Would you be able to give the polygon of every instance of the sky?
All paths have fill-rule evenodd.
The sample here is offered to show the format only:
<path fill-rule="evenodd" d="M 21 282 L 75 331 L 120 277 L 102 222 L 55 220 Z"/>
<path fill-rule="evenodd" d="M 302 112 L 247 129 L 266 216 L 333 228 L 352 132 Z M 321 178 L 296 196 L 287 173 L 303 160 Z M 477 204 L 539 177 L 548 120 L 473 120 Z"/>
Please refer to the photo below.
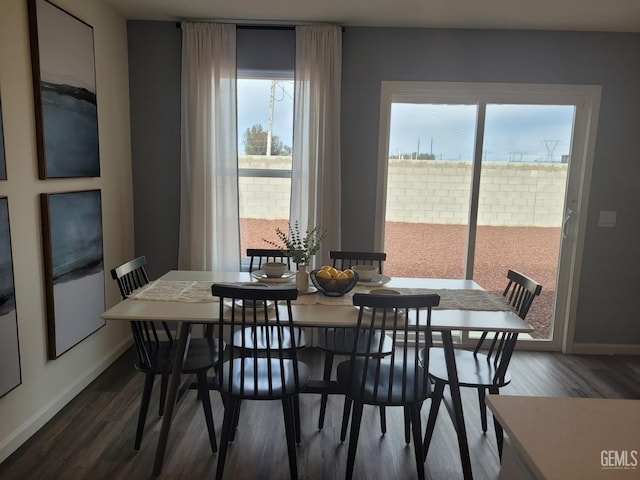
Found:
<path fill-rule="evenodd" d="M 237 83 L 238 141 L 238 154 L 244 154 L 243 134 L 246 130 L 254 125 L 262 125 L 263 130 L 267 130 L 269 115 L 269 103 L 271 88 L 271 80 L 238 79 Z M 287 81 L 277 80 L 276 85 L 273 106 L 273 135 L 277 136 L 284 145 L 292 146 L 293 118 L 293 81 Z"/>
<path fill-rule="evenodd" d="M 561 161 L 561 156 L 569 153 L 574 111 L 573 106 L 517 105 L 487 105 L 483 150 L 483 160 L 494 161 Z M 476 114 L 477 109 L 475 105 L 454 105 L 402 104 L 394 103 L 392 107 L 389 149 L 391 155 L 406 154 L 413 152 L 433 153 L 436 159 L 451 160 L 471 160 L 473 155 Z"/>
<path fill-rule="evenodd" d="M 489 104 L 487 108 L 483 149 L 483 161 L 546 162 L 551 161 L 558 162 L 569 153 L 574 111 L 573 106 L 523 105 L 507 105 Z M 433 153 L 436 159 L 449 160 L 471 160 L 473 155 L 476 114 L 476 105 L 404 104 L 394 103 L 392 107 L 389 148 L 390 155 L 418 153 Z M 259 124 L 267 131 L 271 82 L 267 80 L 252 80 L 238 79 L 238 153 L 244 154 L 242 135 L 247 128 Z M 277 81 L 273 105 L 273 133 L 286 145 L 292 145 L 293 113 L 293 81 Z"/>

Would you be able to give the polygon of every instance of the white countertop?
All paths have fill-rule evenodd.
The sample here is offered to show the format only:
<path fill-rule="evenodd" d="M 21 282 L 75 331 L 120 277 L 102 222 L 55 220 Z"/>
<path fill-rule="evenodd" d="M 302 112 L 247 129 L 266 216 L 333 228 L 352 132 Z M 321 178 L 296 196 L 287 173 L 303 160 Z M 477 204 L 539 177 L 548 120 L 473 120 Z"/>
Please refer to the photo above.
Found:
<path fill-rule="evenodd" d="M 508 437 L 512 449 L 527 468 L 534 478 L 554 480 L 625 479 L 640 479 L 640 400 L 538 397 L 487 395 L 487 405 L 499 421 Z"/>

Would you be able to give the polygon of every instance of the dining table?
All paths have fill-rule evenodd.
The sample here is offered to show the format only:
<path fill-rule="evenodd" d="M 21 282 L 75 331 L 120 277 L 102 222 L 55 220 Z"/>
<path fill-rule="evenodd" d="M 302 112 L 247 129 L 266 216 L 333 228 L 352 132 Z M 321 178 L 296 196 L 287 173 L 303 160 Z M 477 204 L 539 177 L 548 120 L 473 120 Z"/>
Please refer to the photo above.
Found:
<path fill-rule="evenodd" d="M 305 327 L 354 328 L 359 314 L 352 304 L 352 293 L 367 293 L 378 287 L 395 289 L 403 294 L 438 293 L 441 297 L 440 306 L 432 313 L 431 330 L 440 334 L 449 378 L 451 407 L 449 411 L 456 431 L 463 475 L 465 479 L 473 478 L 472 469 L 454 353 L 453 333 L 466 331 L 511 332 L 515 343 L 518 334 L 531 332 L 533 328 L 511 310 L 501 298 L 487 293 L 474 280 L 387 277 L 380 275 L 371 282 L 359 282 L 352 291 L 341 297 L 325 296 L 311 287 L 308 291 L 300 292 L 297 300 L 292 303 L 292 313 L 296 326 Z M 213 283 L 262 283 L 266 285 L 295 286 L 281 278 L 271 284 L 269 279 L 245 272 L 223 272 L 172 270 L 108 309 L 101 316 L 107 321 L 177 321 L 179 329 L 178 342 L 153 468 L 153 475 L 161 474 L 175 404 L 180 384 L 180 375 L 193 324 L 212 324 L 218 322 L 219 308 L 210 288 Z M 322 382 L 314 382 L 315 392 L 323 388 Z"/>

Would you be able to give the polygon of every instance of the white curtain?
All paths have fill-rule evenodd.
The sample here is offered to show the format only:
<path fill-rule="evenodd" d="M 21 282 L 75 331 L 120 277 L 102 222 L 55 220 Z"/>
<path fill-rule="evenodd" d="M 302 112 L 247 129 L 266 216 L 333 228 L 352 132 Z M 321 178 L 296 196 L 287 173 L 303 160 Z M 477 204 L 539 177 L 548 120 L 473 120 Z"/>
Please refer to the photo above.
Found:
<path fill-rule="evenodd" d="M 181 125 L 182 140 L 181 157 L 181 200 L 178 265 L 180 269 L 220 271 L 238 271 L 240 267 L 240 256 L 237 157 L 236 86 L 236 25 L 182 22 L 183 46 L 182 52 Z"/>
<path fill-rule="evenodd" d="M 296 45 L 294 107 L 294 130 L 292 158 L 292 182 L 290 222 L 298 221 L 302 229 L 320 226 L 330 232 L 323 243 L 321 253 L 316 256 L 316 264 L 326 264 L 329 260 L 329 249 L 340 249 L 341 219 L 340 145 L 340 108 L 342 52 L 342 32 L 339 26 L 298 26 L 296 30 Z"/>

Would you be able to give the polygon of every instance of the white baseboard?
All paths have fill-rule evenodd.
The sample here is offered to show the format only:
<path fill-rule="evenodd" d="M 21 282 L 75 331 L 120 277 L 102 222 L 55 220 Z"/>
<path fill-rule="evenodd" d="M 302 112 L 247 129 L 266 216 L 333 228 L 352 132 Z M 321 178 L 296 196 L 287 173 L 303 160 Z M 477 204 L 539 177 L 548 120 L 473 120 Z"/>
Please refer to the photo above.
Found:
<path fill-rule="evenodd" d="M 4 461 L 34 434 L 40 429 L 76 396 L 102 373 L 132 345 L 132 339 L 128 338 L 106 355 L 102 361 L 58 395 L 46 404 L 37 412 L 17 429 L 0 442 L 0 463 Z"/>
<path fill-rule="evenodd" d="M 640 355 L 640 345 L 628 344 L 601 344 L 579 343 L 573 343 L 570 353 L 573 354 L 584 354 L 607 355 Z"/>

